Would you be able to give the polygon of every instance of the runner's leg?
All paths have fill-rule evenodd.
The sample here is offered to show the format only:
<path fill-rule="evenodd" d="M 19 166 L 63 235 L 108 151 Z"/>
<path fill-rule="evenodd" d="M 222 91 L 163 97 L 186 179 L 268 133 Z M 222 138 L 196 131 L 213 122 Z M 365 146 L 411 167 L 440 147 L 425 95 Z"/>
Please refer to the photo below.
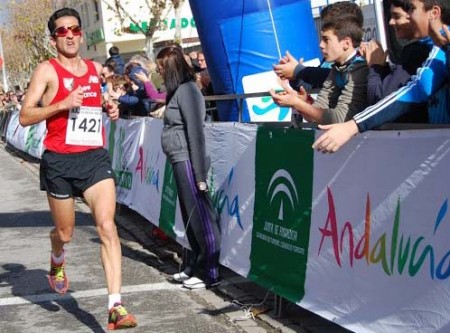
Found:
<path fill-rule="evenodd" d="M 51 244 L 52 248 L 52 252 L 56 257 L 61 256 L 63 250 L 64 244 L 69 243 L 72 239 L 75 221 L 74 200 L 73 198 L 63 199 L 57 199 L 52 197 L 49 195 L 47 196 L 49 205 L 54 223 L 55 226 L 50 233 Z"/>
<path fill-rule="evenodd" d="M 105 273 L 108 290 L 109 294 L 120 294 L 121 284 L 122 280 L 121 273 L 121 259 L 122 261 L 121 247 L 114 219 L 116 203 L 115 186 L 113 178 L 107 178 L 93 185 L 84 191 L 84 197 L 91 210 L 101 242 L 101 258 Z"/>

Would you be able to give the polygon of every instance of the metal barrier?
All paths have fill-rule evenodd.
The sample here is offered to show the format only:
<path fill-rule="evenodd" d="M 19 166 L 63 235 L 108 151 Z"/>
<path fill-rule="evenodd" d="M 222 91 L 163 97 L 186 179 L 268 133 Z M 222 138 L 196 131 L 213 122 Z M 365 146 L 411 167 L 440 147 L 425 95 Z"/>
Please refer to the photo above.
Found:
<path fill-rule="evenodd" d="M 270 92 L 261 92 L 257 93 L 241 94 L 217 95 L 205 96 L 204 98 L 206 102 L 217 101 L 223 101 L 236 100 L 238 104 L 239 118 L 239 122 L 243 122 L 242 117 L 244 99 L 248 98 L 270 96 Z M 374 130 L 402 130 L 425 129 L 429 129 L 450 128 L 450 124 L 440 124 L 418 123 L 387 123 Z M 318 123 L 304 122 L 294 119 L 289 122 L 258 122 L 257 124 L 262 126 L 285 127 L 290 126 L 303 129 L 318 129 Z M 218 108 L 207 108 L 207 114 L 209 114 L 213 120 L 218 120 L 214 115 L 217 109 Z M 310 94 L 317 94 L 320 89 L 313 89 L 307 92 Z"/>
<path fill-rule="evenodd" d="M 0 136 L 2 141 L 5 142 L 6 140 L 6 134 L 9 121 L 9 120 L 11 116 L 11 111 L 18 109 L 14 106 L 9 106 L 11 107 L 5 107 L 1 109 L 0 110 Z"/>
<path fill-rule="evenodd" d="M 248 98 L 263 97 L 270 96 L 270 94 L 267 90 L 266 92 L 262 92 L 242 94 L 234 94 L 218 95 L 204 96 L 205 102 L 225 101 L 236 100 L 238 106 L 239 118 L 238 122 L 243 122 L 242 118 L 243 110 L 243 104 L 245 99 Z M 216 108 L 208 108 L 207 110 L 210 114 L 214 114 Z M 313 94 L 318 93 L 319 89 L 313 89 L 307 92 Z M 281 124 L 287 124 L 285 122 Z M 216 119 L 212 118 L 215 120 L 218 120 Z"/>

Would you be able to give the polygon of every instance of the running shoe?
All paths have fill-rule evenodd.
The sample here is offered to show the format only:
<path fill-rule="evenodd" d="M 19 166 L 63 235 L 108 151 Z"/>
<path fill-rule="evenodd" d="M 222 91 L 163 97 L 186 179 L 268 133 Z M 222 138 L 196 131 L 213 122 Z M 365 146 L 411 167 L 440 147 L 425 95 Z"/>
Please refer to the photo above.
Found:
<path fill-rule="evenodd" d="M 133 314 L 128 313 L 121 303 L 115 303 L 113 308 L 109 312 L 108 323 L 108 327 L 107 325 L 108 330 L 114 330 L 121 329 L 132 328 L 137 326 L 137 321 Z"/>
<path fill-rule="evenodd" d="M 47 276 L 51 289 L 52 289 L 57 293 L 62 295 L 66 293 L 69 287 L 69 282 L 65 273 L 65 259 L 62 264 L 58 265 L 54 264 L 53 260 L 51 260 L 51 266 L 49 275 Z"/>

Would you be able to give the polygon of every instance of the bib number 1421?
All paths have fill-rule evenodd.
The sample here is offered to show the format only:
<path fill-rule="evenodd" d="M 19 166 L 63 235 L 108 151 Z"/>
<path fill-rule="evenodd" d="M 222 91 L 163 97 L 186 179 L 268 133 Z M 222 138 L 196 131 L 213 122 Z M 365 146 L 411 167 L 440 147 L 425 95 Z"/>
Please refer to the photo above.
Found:
<path fill-rule="evenodd" d="M 102 107 L 90 107 L 82 106 L 79 108 L 75 108 L 70 110 L 69 114 L 66 138 L 66 144 L 75 145 L 96 146 L 100 146 L 103 144 L 102 135 Z"/>

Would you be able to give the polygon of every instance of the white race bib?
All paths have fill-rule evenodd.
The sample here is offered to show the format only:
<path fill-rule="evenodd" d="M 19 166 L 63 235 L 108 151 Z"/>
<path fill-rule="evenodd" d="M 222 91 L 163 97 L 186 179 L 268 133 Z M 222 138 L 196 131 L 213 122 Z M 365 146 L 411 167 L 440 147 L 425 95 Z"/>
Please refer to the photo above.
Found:
<path fill-rule="evenodd" d="M 66 138 L 66 144 L 70 145 L 93 146 L 103 146 L 102 131 L 102 107 L 94 107 L 82 106 L 78 108 L 72 108 L 69 113 L 68 120 Z"/>

